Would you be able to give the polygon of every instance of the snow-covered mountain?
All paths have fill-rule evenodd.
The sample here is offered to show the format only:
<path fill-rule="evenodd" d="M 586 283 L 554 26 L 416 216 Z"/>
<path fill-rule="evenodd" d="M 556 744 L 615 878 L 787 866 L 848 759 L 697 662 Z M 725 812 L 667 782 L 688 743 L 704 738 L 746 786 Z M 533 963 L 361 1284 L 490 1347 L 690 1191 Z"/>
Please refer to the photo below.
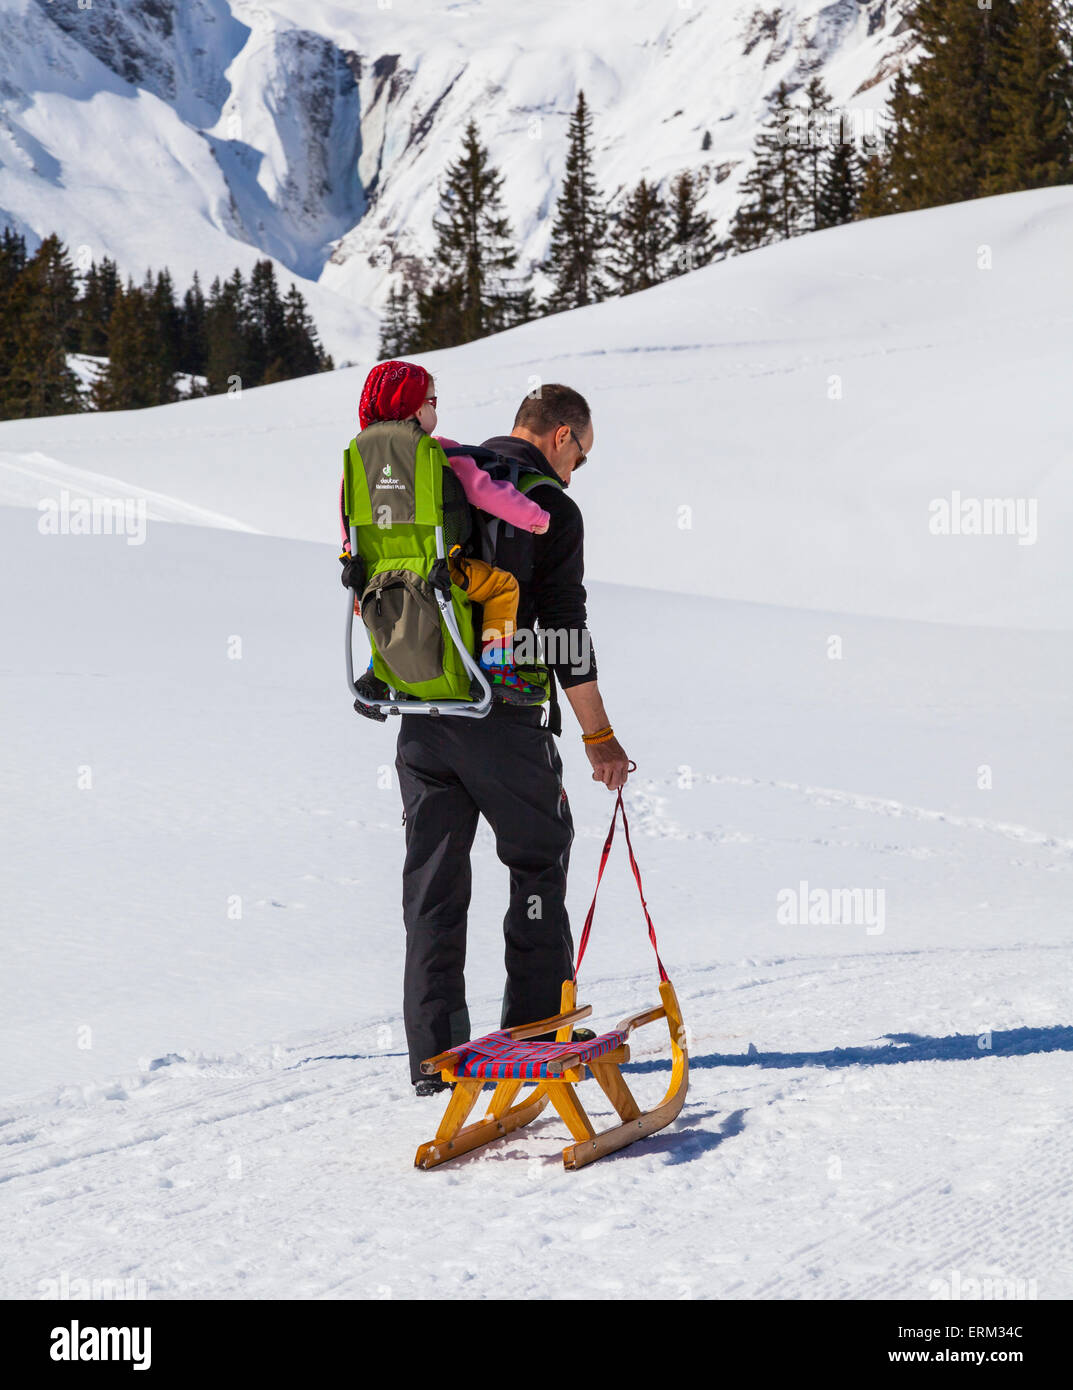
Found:
<path fill-rule="evenodd" d="M 548 0 L 524 9 L 511 0 L 402 0 L 360 4 L 313 0 L 98 0 L 0 0 L 0 217 L 35 239 L 54 229 L 82 256 L 113 255 L 127 274 L 168 263 L 183 285 L 196 267 L 211 277 L 268 253 L 306 292 L 327 345 L 338 357 L 365 360 L 376 351 L 376 317 L 395 269 L 431 250 L 438 179 L 472 116 L 506 178 L 504 196 L 526 265 L 545 255 L 577 90 L 584 87 L 595 114 L 597 172 L 606 192 L 616 199 L 643 174 L 664 184 L 684 168 L 696 171 L 706 188 L 704 206 L 726 224 L 771 92 L 782 78 L 799 85 L 813 69 L 824 76 L 835 102 L 874 122 L 907 43 L 898 0 L 789 0 L 765 6 L 753 0 Z"/>

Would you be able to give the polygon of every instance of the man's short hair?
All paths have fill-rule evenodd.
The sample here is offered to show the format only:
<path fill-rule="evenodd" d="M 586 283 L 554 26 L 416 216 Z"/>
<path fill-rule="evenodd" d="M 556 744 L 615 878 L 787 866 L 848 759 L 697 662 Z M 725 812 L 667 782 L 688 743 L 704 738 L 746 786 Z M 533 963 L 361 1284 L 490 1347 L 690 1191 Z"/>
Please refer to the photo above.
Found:
<path fill-rule="evenodd" d="M 523 427 L 538 436 L 544 436 L 563 424 L 567 425 L 579 435 L 591 424 L 591 413 L 588 403 L 580 393 L 565 385 L 554 383 L 545 383 L 533 394 L 525 397 L 516 414 L 514 428 Z"/>

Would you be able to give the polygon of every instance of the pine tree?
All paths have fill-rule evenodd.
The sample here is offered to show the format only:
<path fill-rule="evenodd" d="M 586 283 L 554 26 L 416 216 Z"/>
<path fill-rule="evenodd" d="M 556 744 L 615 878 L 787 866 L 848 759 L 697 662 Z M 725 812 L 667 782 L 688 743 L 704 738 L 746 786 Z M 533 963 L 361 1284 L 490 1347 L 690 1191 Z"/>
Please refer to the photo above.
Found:
<path fill-rule="evenodd" d="M 700 211 L 698 206 L 701 194 L 698 181 L 691 171 L 684 171 L 675 178 L 670 187 L 670 250 L 672 258 L 670 274 L 680 274 L 710 264 L 717 252 L 717 245 L 712 218 Z"/>
<path fill-rule="evenodd" d="M 304 297 L 293 282 L 283 301 L 283 351 L 280 358 L 286 365 L 286 379 L 309 375 L 334 368 L 332 358 L 323 350 L 312 318 L 308 311 Z"/>
<path fill-rule="evenodd" d="M 173 350 L 161 334 L 161 311 L 165 304 L 164 292 L 157 298 L 157 284 L 149 275 L 142 286 L 136 287 L 131 282 L 117 290 L 110 319 L 107 349 L 108 363 L 93 386 L 92 395 L 94 407 L 99 410 L 143 409 L 177 400 Z M 170 276 L 164 286 L 170 291 Z"/>
<path fill-rule="evenodd" d="M 204 376 L 207 354 L 206 317 L 206 304 L 198 273 L 194 271 L 191 287 L 185 292 L 180 312 L 179 349 L 178 359 L 179 371 L 192 376 Z M 196 394 L 192 387 L 191 394 Z"/>
<path fill-rule="evenodd" d="M 534 289 L 528 284 L 526 287 L 517 291 L 512 297 L 509 307 L 509 316 L 503 327 L 514 327 L 531 321 L 540 316 L 540 311 L 536 301 Z"/>
<path fill-rule="evenodd" d="M 291 346 L 285 330 L 283 301 L 280 296 L 273 263 L 268 258 L 257 261 L 252 270 L 242 302 L 242 319 L 249 365 L 250 385 L 281 380 L 304 373 L 291 371 L 288 355 Z"/>
<path fill-rule="evenodd" d="M 831 97 L 820 77 L 815 74 L 805 88 L 801 140 L 794 145 L 798 156 L 806 205 L 805 230 L 817 230 L 821 225 L 819 206 L 826 168 L 830 157 L 830 141 L 832 134 L 830 116 Z"/>
<path fill-rule="evenodd" d="M 545 312 L 556 312 L 598 302 L 607 297 L 608 289 L 603 273 L 602 260 L 606 248 L 607 214 L 593 172 L 592 119 L 582 90 L 569 129 L 569 142 L 564 181 L 557 204 L 549 253 L 543 267 L 555 283 L 545 305 Z"/>
<path fill-rule="evenodd" d="M 1020 6 L 1004 0 L 982 9 L 964 0 L 916 0 L 909 17 L 921 54 L 911 68 L 899 74 L 893 86 L 890 107 L 893 128 L 883 171 L 893 209 L 901 212 L 975 198 L 984 193 L 993 147 L 1002 142 L 1002 118 L 998 101 L 1004 62 L 1017 21 Z"/>
<path fill-rule="evenodd" d="M 615 218 L 614 252 L 607 270 L 619 294 L 628 294 L 654 286 L 666 278 L 666 257 L 670 242 L 670 228 L 667 210 L 658 192 L 658 188 L 642 178 Z"/>
<path fill-rule="evenodd" d="M 5 227 L 0 235 L 0 418 L 10 418 L 14 412 L 7 409 L 8 385 L 11 365 L 15 360 L 19 339 L 17 312 L 13 299 L 15 286 L 26 265 L 26 247 L 24 237 Z"/>
<path fill-rule="evenodd" d="M 457 341 L 457 325 L 462 314 L 462 288 L 459 279 L 441 279 L 417 293 L 413 335 L 409 352 L 420 353 L 435 350 L 445 344 Z"/>
<path fill-rule="evenodd" d="M 861 160 L 859 187 L 855 216 L 859 220 L 886 215 L 896 210 L 893 195 L 890 188 L 888 162 L 884 154 L 875 151 Z"/>
<path fill-rule="evenodd" d="M 453 330 L 444 325 L 450 335 L 439 347 L 470 341 L 501 330 L 513 321 L 513 292 L 508 275 L 517 265 L 517 252 L 513 249 L 510 226 L 502 206 L 503 177 L 490 163 L 487 149 L 481 144 L 475 121 L 471 120 L 465 129 L 461 156 L 447 167 L 439 212 L 433 224 L 438 238 L 433 264 L 441 279 L 453 281 L 458 287 L 459 319 Z"/>
<path fill-rule="evenodd" d="M 148 317 L 142 290 L 129 283 L 125 288 L 121 284 L 116 291 L 109 316 L 109 331 L 105 346 L 106 364 L 94 383 L 91 392 L 93 408 L 100 411 L 146 407 L 155 404 L 153 386 L 147 383 L 143 372 L 142 349 L 147 346 L 146 321 Z"/>
<path fill-rule="evenodd" d="M 27 260 L 25 238 L 5 225 L 0 238 L 0 301 L 9 294 L 17 278 L 24 268 Z"/>
<path fill-rule="evenodd" d="M 382 320 L 378 354 L 381 361 L 403 358 L 414 350 L 412 345 L 415 334 L 414 311 L 414 297 L 408 285 L 404 282 L 400 286 L 393 283 L 389 291 L 385 312 Z"/>
<path fill-rule="evenodd" d="M 754 168 L 742 183 L 740 204 L 731 227 L 731 242 L 736 251 L 743 252 L 808 231 L 809 202 L 797 146 L 791 132 L 801 122 L 802 112 L 790 102 L 790 90 L 782 81 L 776 91 L 773 109 L 756 140 Z"/>
<path fill-rule="evenodd" d="M 861 177 L 861 165 L 855 146 L 851 140 L 840 139 L 834 144 L 822 165 L 819 188 L 814 205 L 814 225 L 817 230 L 844 224 L 857 217 Z"/>
<path fill-rule="evenodd" d="M 986 153 L 982 192 L 990 194 L 1044 187 L 1071 181 L 1073 166 L 1073 12 L 1067 0 L 1017 0 L 1015 27 L 999 63 L 999 82 L 996 95 L 997 132 Z"/>
<path fill-rule="evenodd" d="M 77 318 L 78 351 L 89 355 L 102 356 L 106 353 L 110 318 L 116 292 L 120 285 L 117 263 L 106 257 L 98 264 L 93 262 L 84 276 Z"/>
<path fill-rule="evenodd" d="M 56 235 L 45 237 L 34 256 L 25 260 L 25 247 L 6 237 L 0 259 L 0 277 L 8 280 L 9 288 L 4 297 L 4 368 L 0 366 L 0 418 L 28 418 L 79 411 L 83 408 L 78 379 L 67 363 L 67 348 L 77 317 L 77 278 L 65 249 Z"/>
<path fill-rule="evenodd" d="M 205 370 L 209 394 L 227 393 L 236 379 L 241 386 L 252 386 L 257 384 L 247 346 L 245 327 L 245 282 L 238 268 L 223 283 L 217 277 L 210 288 L 205 320 L 207 347 Z"/>
<path fill-rule="evenodd" d="M 741 184 L 739 205 L 731 221 L 729 236 L 731 247 L 735 254 L 745 253 L 775 241 L 776 197 L 772 169 L 767 159 L 759 160 Z"/>
<path fill-rule="evenodd" d="M 147 275 L 143 290 L 156 344 L 153 353 L 154 364 L 161 384 L 162 404 L 175 399 L 174 376 L 178 372 L 181 347 L 181 315 L 176 302 L 173 282 L 170 272 L 166 269 L 159 272 L 154 280 L 151 273 Z"/>

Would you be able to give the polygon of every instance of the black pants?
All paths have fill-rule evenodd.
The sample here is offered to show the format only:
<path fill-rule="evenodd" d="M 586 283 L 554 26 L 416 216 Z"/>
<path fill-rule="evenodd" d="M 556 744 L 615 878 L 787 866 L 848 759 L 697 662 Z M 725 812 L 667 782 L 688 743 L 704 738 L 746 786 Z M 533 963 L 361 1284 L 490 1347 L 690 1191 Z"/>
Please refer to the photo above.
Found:
<path fill-rule="evenodd" d="M 403 906 L 406 935 L 404 1014 L 412 1080 L 420 1079 L 419 1062 L 471 1037 L 464 981 L 467 917 L 472 881 L 469 855 L 479 816 L 483 814 L 495 834 L 497 854 L 510 871 L 510 899 L 504 920 L 506 980 L 500 1027 L 525 1023 L 559 1013 L 562 982 L 572 974 L 573 948 L 565 899 L 572 820 L 562 781 L 562 766 L 551 732 L 540 725 L 541 710 L 495 706 L 485 719 L 402 715 L 396 762 L 406 819 L 406 854 L 403 879 Z"/>

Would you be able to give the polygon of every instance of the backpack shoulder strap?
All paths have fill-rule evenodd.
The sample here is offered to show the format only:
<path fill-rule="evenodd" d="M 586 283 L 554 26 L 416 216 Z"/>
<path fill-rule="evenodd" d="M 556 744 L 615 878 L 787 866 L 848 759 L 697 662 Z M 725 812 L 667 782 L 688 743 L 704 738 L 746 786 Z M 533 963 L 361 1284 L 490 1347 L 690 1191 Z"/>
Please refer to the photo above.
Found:
<path fill-rule="evenodd" d="M 523 494 L 527 494 L 537 487 L 544 485 L 553 486 L 562 491 L 564 485 L 558 477 L 551 477 L 535 470 L 524 475 L 515 485 Z"/>

